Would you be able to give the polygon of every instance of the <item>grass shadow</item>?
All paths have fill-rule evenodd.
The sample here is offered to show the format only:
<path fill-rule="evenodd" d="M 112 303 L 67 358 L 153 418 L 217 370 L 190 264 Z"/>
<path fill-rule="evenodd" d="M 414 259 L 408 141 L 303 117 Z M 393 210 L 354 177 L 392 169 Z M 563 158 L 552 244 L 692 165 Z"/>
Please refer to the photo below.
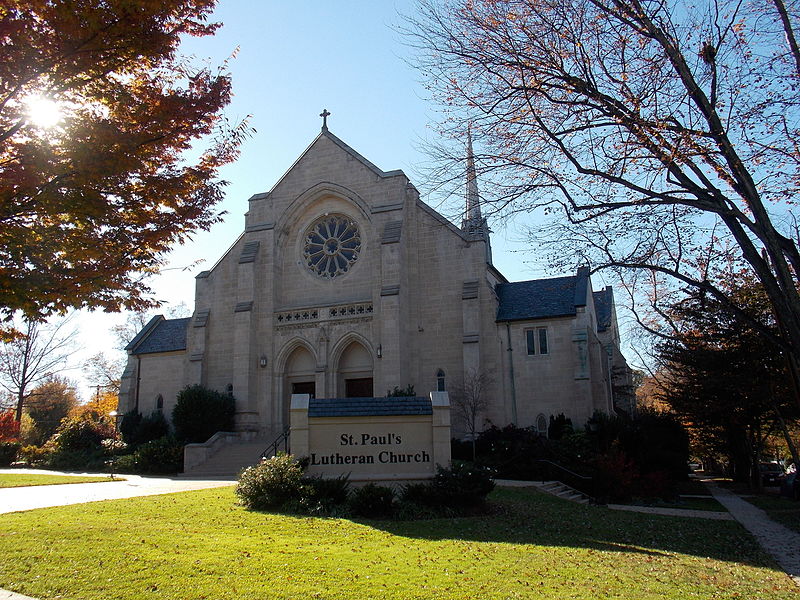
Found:
<path fill-rule="evenodd" d="M 358 521 L 397 536 L 430 540 L 457 540 L 579 548 L 656 556 L 678 553 L 764 567 L 775 567 L 774 563 L 749 533 L 736 522 L 655 515 L 612 510 L 605 507 L 572 503 L 532 489 L 497 489 L 491 496 L 491 514 L 483 516 L 417 521 Z"/>

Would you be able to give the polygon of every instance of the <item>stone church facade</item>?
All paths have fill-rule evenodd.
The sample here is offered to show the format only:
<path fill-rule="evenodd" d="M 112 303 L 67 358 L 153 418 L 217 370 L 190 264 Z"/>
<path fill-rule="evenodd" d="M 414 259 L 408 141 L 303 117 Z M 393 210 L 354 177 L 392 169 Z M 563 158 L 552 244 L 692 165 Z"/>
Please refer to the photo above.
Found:
<path fill-rule="evenodd" d="M 491 380 L 485 395 L 490 403 L 479 424 L 533 426 L 545 431 L 549 416 L 564 413 L 580 426 L 596 411 L 614 411 L 613 374 L 629 372 L 619 349 L 619 336 L 611 288 L 593 292 L 587 268 L 571 276 L 511 283 L 492 265 L 489 232 L 481 212 L 470 147 L 465 218 L 459 228 L 420 200 L 418 192 L 402 171 L 383 172 L 322 126 L 322 131 L 271 190 L 250 197 L 244 232 L 211 269 L 196 275 L 195 313 L 188 319 L 153 318 L 128 346 L 129 360 L 121 382 L 120 411 L 138 408 L 144 415 L 159 409 L 170 415 L 178 390 L 192 383 L 231 393 L 236 399 L 236 429 L 268 436 L 287 427 L 290 395 L 300 392 L 323 398 L 384 396 L 389 389 L 413 385 L 418 394 L 459 388 L 467 374 L 484 374 Z M 454 421 L 454 432 L 465 429 Z"/>

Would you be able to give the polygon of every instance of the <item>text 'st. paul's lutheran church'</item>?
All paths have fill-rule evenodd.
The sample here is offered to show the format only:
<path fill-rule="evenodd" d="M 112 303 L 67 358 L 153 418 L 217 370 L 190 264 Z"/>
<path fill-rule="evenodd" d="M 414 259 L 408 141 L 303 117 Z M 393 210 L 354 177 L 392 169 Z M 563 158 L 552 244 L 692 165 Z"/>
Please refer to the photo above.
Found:
<path fill-rule="evenodd" d="M 513 424 L 547 430 L 549 416 L 563 413 L 580 426 L 596 411 L 611 412 L 615 409 L 612 373 L 628 373 L 622 356 L 611 288 L 594 293 L 586 267 L 571 276 L 511 283 L 493 266 L 488 228 L 482 215 L 474 169 L 469 155 L 465 217 L 460 229 L 426 204 L 402 171 L 383 172 L 323 127 L 321 132 L 271 191 L 250 197 L 244 232 L 211 270 L 197 274 L 194 315 L 187 319 L 153 318 L 128 346 L 129 360 L 122 379 L 120 411 L 138 408 L 143 415 L 159 409 L 170 415 L 178 390 L 191 383 L 231 393 L 236 399 L 236 429 L 267 436 L 288 426 L 290 395 L 307 393 L 320 398 L 371 397 L 412 384 L 419 394 L 461 387 L 467 374 L 486 374 L 491 383 L 484 393 L 490 404 L 478 426 Z M 454 420 L 454 433 L 464 429 Z"/>

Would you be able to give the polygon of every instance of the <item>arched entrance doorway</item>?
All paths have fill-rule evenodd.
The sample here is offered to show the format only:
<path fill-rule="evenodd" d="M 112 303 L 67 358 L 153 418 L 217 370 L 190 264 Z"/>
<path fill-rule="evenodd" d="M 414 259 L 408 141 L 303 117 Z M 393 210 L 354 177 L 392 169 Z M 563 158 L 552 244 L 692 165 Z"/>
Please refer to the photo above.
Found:
<path fill-rule="evenodd" d="M 287 359 L 284 372 L 282 417 L 284 426 L 289 425 L 289 409 L 292 394 L 308 394 L 314 398 L 316 392 L 315 383 L 316 360 L 310 351 L 302 345 L 293 350 Z"/>
<path fill-rule="evenodd" d="M 361 397 L 374 397 L 373 380 L 373 363 L 371 353 L 360 343 L 354 340 L 344 350 L 339 358 L 337 369 L 337 396 L 346 398 Z"/>

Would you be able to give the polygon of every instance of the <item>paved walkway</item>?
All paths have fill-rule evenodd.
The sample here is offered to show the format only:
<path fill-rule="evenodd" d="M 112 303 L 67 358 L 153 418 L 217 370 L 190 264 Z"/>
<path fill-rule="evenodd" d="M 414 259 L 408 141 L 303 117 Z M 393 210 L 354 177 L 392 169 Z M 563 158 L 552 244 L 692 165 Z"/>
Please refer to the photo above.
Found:
<path fill-rule="evenodd" d="M 762 546 L 790 576 L 799 587 L 800 585 L 800 534 L 793 531 L 769 518 L 765 512 L 746 501 L 727 489 L 718 486 L 712 479 L 701 479 L 715 498 L 732 514 L 734 518 L 752 534 Z"/>
<path fill-rule="evenodd" d="M 134 475 L 124 475 L 125 481 L 22 487 L 16 488 L 0 488 L 0 513 L 16 512 L 41 508 L 99 501 L 171 493 L 234 485 L 234 480 L 197 480 L 181 478 L 177 479 L 162 477 L 145 477 Z M 46 474 L 107 476 L 107 474 L 77 473 L 68 473 L 31 469 L 0 469 L 0 474 Z M 4 600 L 1 594 L 0 600 Z"/>
<path fill-rule="evenodd" d="M 607 508 L 615 510 L 671 516 L 708 519 L 713 520 L 734 520 L 733 515 L 729 512 L 674 508 L 628 505 L 608 504 Z"/>

